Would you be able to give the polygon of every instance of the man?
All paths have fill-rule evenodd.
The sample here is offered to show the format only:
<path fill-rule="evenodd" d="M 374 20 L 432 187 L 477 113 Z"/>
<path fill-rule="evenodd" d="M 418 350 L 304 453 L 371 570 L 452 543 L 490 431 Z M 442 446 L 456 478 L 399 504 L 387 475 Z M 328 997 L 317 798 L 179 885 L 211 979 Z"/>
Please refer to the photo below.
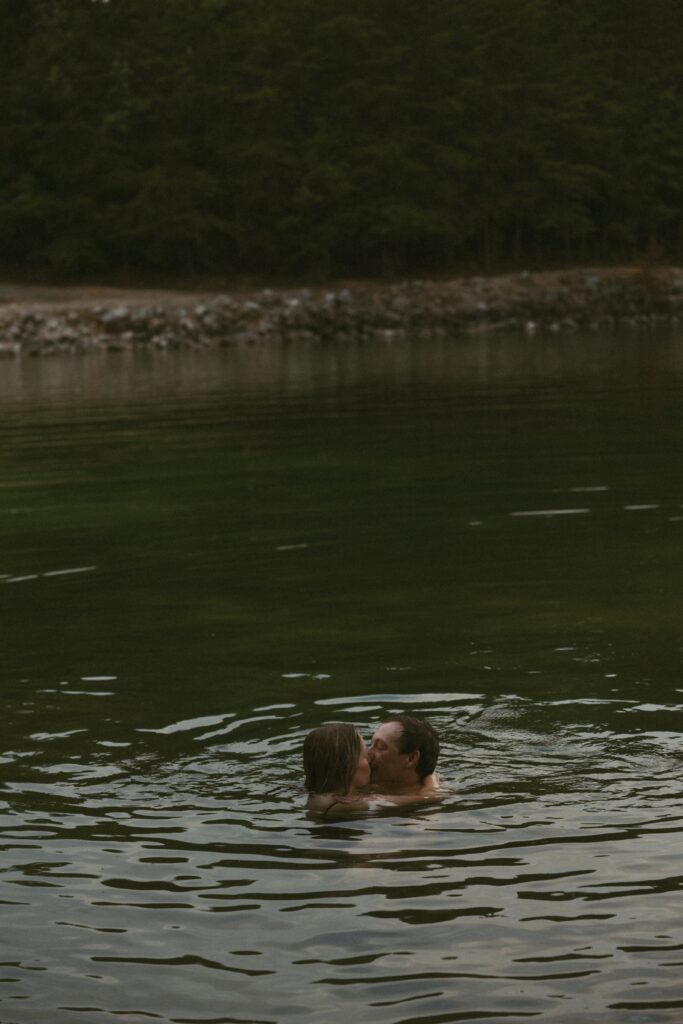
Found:
<path fill-rule="evenodd" d="M 429 722 L 408 715 L 398 714 L 389 717 L 375 730 L 368 753 L 371 771 L 371 781 L 373 789 L 389 796 L 409 799 L 422 798 L 436 798 L 439 785 L 435 770 L 439 749 L 438 736 Z"/>

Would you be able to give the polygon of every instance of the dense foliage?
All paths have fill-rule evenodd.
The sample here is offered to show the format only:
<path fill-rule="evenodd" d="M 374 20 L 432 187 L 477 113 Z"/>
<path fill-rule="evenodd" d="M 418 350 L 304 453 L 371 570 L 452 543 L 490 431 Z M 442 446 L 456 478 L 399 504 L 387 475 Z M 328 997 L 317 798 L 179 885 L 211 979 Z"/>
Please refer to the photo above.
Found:
<path fill-rule="evenodd" d="M 272 0 L 0 0 L 0 231 L 3 267 L 95 276 L 116 273 L 364 274 L 438 271 L 467 266 L 633 258 L 653 237 L 672 261 L 683 254 L 683 95 L 680 85 L 683 25 L 677 0 Z"/>

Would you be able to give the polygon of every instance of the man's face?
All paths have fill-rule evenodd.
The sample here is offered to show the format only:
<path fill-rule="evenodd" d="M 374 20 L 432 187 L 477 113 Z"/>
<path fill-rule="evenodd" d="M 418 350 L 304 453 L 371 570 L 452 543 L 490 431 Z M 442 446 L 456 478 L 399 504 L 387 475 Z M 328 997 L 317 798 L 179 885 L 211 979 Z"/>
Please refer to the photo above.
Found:
<path fill-rule="evenodd" d="M 372 783 L 381 787 L 405 784 L 414 774 L 414 769 L 410 766 L 413 759 L 410 754 L 401 754 L 399 748 L 403 729 L 400 722 L 391 721 L 382 724 L 375 730 L 369 750 L 369 757 Z"/>

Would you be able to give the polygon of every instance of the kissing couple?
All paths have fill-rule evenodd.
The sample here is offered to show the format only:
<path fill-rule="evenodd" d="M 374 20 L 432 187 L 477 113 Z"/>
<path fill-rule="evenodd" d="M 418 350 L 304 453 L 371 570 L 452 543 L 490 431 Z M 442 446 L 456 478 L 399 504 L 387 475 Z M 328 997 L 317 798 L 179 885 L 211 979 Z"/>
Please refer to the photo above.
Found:
<path fill-rule="evenodd" d="M 332 723 L 315 728 L 304 740 L 303 757 L 309 809 L 325 817 L 354 815 L 375 808 L 412 804 L 439 799 L 439 781 L 435 771 L 439 750 L 439 739 L 430 722 L 409 715 L 397 714 L 389 717 L 375 729 L 369 748 L 356 726 L 344 723 Z"/>

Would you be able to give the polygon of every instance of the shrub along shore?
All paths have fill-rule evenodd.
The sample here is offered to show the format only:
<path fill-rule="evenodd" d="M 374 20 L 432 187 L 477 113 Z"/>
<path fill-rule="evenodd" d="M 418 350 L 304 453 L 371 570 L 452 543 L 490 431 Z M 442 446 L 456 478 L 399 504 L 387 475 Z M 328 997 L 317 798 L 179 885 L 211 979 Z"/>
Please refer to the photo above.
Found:
<path fill-rule="evenodd" d="M 144 291 L 131 289 L 0 287 L 0 355 L 13 357 L 104 351 L 215 348 L 225 346 L 296 342 L 329 343 L 454 336 L 464 333 L 502 331 L 531 333 L 542 330 L 561 331 L 678 321 L 683 315 L 683 269 L 658 267 L 581 269 L 384 283 L 350 282 L 323 288 L 269 288 L 215 292 Z"/>

